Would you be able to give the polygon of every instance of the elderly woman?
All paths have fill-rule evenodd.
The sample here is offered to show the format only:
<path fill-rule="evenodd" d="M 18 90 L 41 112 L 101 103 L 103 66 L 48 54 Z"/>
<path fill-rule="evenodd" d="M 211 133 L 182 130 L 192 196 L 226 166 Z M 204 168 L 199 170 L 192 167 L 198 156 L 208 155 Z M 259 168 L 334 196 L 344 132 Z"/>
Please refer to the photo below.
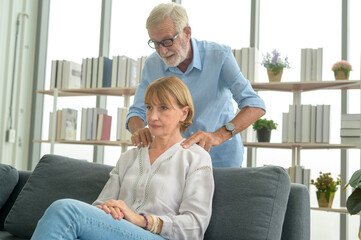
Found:
<path fill-rule="evenodd" d="M 146 108 L 146 118 L 153 140 L 148 147 L 134 148 L 129 150 L 120 156 L 115 168 L 111 171 L 109 179 L 93 206 L 76 200 L 66 199 L 56 201 L 49 207 L 39 222 L 32 239 L 89 239 L 202 239 L 210 220 L 211 214 L 214 185 L 210 155 L 202 148 L 196 144 L 185 150 L 180 144 L 184 140 L 181 135 L 191 124 L 194 111 L 192 98 L 186 85 L 179 79 L 175 77 L 163 77 L 150 84 L 146 90 L 144 100 Z"/>

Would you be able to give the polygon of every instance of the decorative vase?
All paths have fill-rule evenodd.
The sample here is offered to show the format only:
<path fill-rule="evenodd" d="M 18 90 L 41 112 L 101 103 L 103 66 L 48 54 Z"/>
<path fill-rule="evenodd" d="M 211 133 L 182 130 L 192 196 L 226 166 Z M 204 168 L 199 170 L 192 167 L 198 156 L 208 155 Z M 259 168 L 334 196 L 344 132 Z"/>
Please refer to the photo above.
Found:
<path fill-rule="evenodd" d="M 335 194 L 335 192 L 321 192 L 317 191 L 316 193 L 319 207 L 331 208 L 332 206 L 333 201 Z"/>
<path fill-rule="evenodd" d="M 276 75 L 272 70 L 273 69 L 267 69 L 267 71 L 268 77 L 270 82 L 280 82 L 282 77 L 283 72 L 283 68 L 282 67 Z"/>
<path fill-rule="evenodd" d="M 337 70 L 339 71 L 334 71 L 334 75 L 336 80 L 348 80 L 349 78 L 350 77 L 346 76 L 345 72 L 341 70 Z"/>
<path fill-rule="evenodd" d="M 261 129 L 257 130 L 257 136 L 258 142 L 270 142 L 271 134 L 271 130 L 264 129 Z"/>

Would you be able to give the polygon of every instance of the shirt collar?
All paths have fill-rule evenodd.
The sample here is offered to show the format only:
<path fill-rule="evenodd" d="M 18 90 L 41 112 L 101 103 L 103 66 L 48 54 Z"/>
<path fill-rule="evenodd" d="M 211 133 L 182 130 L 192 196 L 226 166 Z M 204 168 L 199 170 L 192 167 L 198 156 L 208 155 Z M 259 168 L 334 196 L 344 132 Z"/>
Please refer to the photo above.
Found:
<path fill-rule="evenodd" d="M 202 70 L 202 66 L 199 51 L 198 46 L 196 40 L 193 38 L 191 38 L 191 42 L 193 51 L 193 59 L 186 72 L 186 73 L 191 71 L 193 67 L 194 68 L 198 68 L 196 69 Z M 181 71 L 177 68 L 179 67 L 169 67 L 163 62 L 164 71 L 180 72 Z M 158 57 L 160 58 L 159 54 Z"/>

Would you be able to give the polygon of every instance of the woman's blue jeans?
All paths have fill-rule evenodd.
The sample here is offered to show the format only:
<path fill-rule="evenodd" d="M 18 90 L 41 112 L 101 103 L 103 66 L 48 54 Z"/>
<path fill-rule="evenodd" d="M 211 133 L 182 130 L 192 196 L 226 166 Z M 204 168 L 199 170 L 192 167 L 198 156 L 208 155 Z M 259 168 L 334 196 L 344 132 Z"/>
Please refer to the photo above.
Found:
<path fill-rule="evenodd" d="M 164 238 L 160 236 L 135 225 L 123 219 L 119 220 L 114 219 L 111 215 L 106 213 L 96 207 L 80 201 L 71 199 L 61 199 L 63 200 L 58 200 L 51 204 L 39 221 L 34 233 L 31 239 L 36 240 L 72 240 L 76 239 L 89 240 L 105 240 L 128 239 L 145 239 L 164 240 Z"/>

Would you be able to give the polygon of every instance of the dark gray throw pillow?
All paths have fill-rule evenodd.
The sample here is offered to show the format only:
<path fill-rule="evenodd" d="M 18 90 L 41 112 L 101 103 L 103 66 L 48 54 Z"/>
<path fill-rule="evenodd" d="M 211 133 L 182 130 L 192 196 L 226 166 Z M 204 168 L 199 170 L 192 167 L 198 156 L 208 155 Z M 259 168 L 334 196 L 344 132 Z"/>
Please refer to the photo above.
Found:
<path fill-rule="evenodd" d="M 54 155 L 45 155 L 39 162 L 18 197 L 5 221 L 5 230 L 11 233 L 15 236 L 25 238 L 30 238 L 35 230 L 38 221 L 42 216 L 50 204 L 59 199 L 70 198 L 80 200 L 89 203 L 95 201 L 106 182 L 109 178 L 109 173 L 113 167 L 105 165 Z"/>
<path fill-rule="evenodd" d="M 8 198 L 12 192 L 18 181 L 19 177 L 18 171 L 13 167 L 9 165 L 4 164 L 0 164 L 0 209 L 3 207 Z"/>
<path fill-rule="evenodd" d="M 215 190 L 213 199 L 212 216 L 209 226 L 205 234 L 205 240 L 234 239 L 250 239 L 254 240 L 275 239 L 281 239 L 282 229 L 289 196 L 291 183 L 288 173 L 282 167 L 272 166 L 267 166 L 263 167 L 241 168 L 213 168 L 215 184 Z"/>

